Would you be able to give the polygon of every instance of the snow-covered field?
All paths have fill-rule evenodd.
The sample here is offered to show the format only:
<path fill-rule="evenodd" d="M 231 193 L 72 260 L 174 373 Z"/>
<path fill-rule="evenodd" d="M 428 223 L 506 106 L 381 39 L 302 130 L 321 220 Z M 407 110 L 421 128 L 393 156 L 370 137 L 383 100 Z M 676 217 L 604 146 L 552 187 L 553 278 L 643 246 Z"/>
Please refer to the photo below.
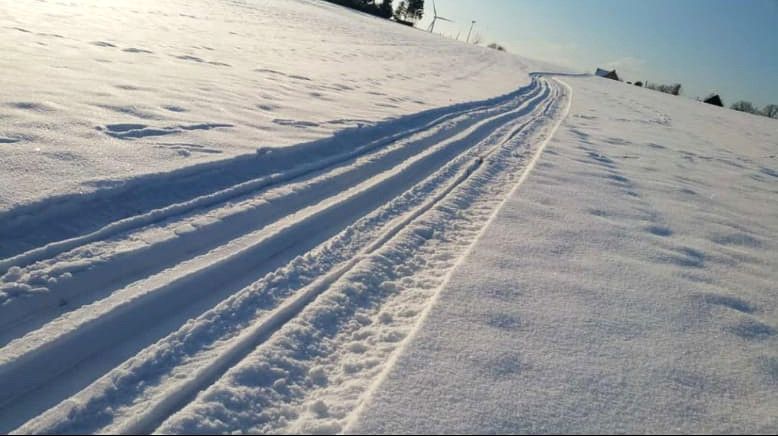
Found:
<path fill-rule="evenodd" d="M 345 128 L 372 124 L 379 120 L 461 102 L 479 100 L 511 92 L 528 82 L 524 60 L 511 56 L 495 56 L 485 50 L 462 50 L 462 45 L 372 17 L 348 13 L 339 7 L 315 0 L 276 1 L 145 0 L 60 2 L 52 1 L 11 1 L 0 4 L 0 156 L 0 212 L 53 195 L 91 192 L 101 188 L 118 187 L 129 178 L 254 152 L 259 147 L 277 147 L 323 138 Z"/>
<path fill-rule="evenodd" d="M 466 45 L 315 1 L 202 1 L 171 2 L 13 3 L 0 6 L 2 84 L 0 106 L 0 433 L 376 432 L 775 431 L 778 393 L 776 234 L 778 230 L 778 129 L 775 122 L 597 78 L 533 73 L 553 68 L 512 55 Z"/>
<path fill-rule="evenodd" d="M 441 291 L 422 325 L 351 426 L 352 432 L 553 433 L 777 433 L 778 425 L 778 122 L 597 78 L 563 78 L 573 88 L 572 109 L 526 182 L 512 195 Z"/>

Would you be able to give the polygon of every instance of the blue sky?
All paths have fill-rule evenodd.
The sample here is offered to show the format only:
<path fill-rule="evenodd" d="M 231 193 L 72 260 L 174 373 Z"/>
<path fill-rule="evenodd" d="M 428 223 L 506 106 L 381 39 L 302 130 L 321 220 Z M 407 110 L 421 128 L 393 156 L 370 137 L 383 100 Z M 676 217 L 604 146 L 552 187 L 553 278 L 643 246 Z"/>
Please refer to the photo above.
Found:
<path fill-rule="evenodd" d="M 452 19 L 455 23 L 438 22 L 435 31 L 454 37 L 459 33 L 462 40 L 466 37 L 471 20 L 477 20 L 473 33 L 480 34 L 485 43 L 498 42 L 514 53 L 592 72 L 596 66 L 615 67 L 626 81 L 644 80 L 662 83 L 680 82 L 683 86 L 682 94 L 692 98 L 706 95 L 713 91 L 719 92 L 727 105 L 741 99 L 748 100 L 761 107 L 769 103 L 778 104 L 778 0 L 469 0 L 436 0 L 439 15 Z M 426 0 L 426 14 L 419 27 L 426 28 L 432 16 L 432 0 Z"/>

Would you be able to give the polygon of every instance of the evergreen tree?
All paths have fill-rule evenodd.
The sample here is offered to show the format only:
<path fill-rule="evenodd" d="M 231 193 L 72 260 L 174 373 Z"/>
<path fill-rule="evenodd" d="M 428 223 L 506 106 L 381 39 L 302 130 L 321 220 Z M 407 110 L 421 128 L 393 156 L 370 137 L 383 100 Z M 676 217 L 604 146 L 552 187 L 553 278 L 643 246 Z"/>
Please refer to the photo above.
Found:
<path fill-rule="evenodd" d="M 407 5 L 406 14 L 409 19 L 416 21 L 420 20 L 423 16 L 424 12 L 424 0 L 408 0 Z"/>
<path fill-rule="evenodd" d="M 387 18 L 393 17 L 392 16 L 394 12 L 392 3 L 394 2 L 391 0 L 383 0 L 379 8 L 382 17 Z"/>
<path fill-rule="evenodd" d="M 402 0 L 398 6 L 395 12 L 395 16 L 400 19 L 405 20 L 407 19 L 408 1 L 409 0 Z"/>

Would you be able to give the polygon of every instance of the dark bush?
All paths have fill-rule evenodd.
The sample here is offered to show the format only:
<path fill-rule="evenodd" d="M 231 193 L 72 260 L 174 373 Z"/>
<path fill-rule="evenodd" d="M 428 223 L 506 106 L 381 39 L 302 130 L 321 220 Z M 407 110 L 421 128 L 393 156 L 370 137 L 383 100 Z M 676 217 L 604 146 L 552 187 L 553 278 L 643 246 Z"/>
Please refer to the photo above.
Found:
<path fill-rule="evenodd" d="M 324 0 L 326 1 L 363 12 L 372 15 L 384 18 L 391 18 L 393 14 L 392 1 L 390 0 L 385 0 L 383 3 L 377 4 L 372 0 Z"/>

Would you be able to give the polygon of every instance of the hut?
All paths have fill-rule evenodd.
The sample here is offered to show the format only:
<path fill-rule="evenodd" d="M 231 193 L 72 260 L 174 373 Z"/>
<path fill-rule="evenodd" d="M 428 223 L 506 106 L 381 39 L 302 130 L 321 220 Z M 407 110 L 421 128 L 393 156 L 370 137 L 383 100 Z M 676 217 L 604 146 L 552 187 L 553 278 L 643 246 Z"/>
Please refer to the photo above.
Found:
<path fill-rule="evenodd" d="M 610 71 L 605 69 L 597 68 L 595 74 L 597 76 L 610 79 L 619 81 L 620 79 L 618 75 L 617 74 L 615 69 Z"/>
<path fill-rule="evenodd" d="M 703 99 L 704 103 L 706 103 L 722 107 L 724 106 L 722 101 L 719 95 L 717 94 L 713 94 Z"/>

